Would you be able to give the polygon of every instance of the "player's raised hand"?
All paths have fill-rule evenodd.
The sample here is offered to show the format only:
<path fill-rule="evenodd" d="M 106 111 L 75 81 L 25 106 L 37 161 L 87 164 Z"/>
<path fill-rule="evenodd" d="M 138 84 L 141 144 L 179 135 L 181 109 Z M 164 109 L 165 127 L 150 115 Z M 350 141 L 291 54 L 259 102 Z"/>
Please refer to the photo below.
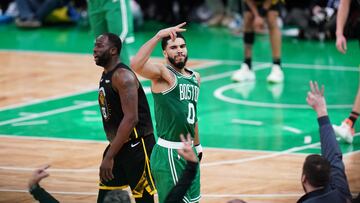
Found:
<path fill-rule="evenodd" d="M 198 159 L 196 155 L 191 146 L 192 142 L 190 134 L 187 134 L 187 138 L 185 139 L 183 135 L 181 133 L 180 138 L 183 144 L 183 148 L 182 149 L 178 149 L 178 154 L 182 156 L 185 160 L 193 162 L 198 162 Z"/>
<path fill-rule="evenodd" d="M 310 91 L 308 92 L 306 100 L 310 107 L 311 106 L 317 113 L 319 118 L 320 117 L 326 115 L 327 115 L 326 103 L 324 97 L 324 85 L 320 90 L 318 84 L 315 80 L 315 82 L 310 81 Z"/>
<path fill-rule="evenodd" d="M 157 37 L 161 38 L 160 39 L 165 37 L 170 36 L 173 41 L 175 40 L 177 35 L 176 33 L 179 32 L 183 32 L 187 30 L 183 28 L 182 28 L 185 24 L 186 26 L 186 22 L 182 22 L 184 23 L 181 23 L 175 26 L 167 28 L 161 30 L 157 33 Z"/>

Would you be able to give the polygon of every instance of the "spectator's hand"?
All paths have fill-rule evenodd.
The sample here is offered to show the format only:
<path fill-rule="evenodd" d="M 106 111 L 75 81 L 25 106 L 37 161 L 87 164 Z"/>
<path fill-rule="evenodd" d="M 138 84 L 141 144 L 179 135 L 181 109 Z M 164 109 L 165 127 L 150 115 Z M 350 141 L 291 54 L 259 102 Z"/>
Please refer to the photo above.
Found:
<path fill-rule="evenodd" d="M 182 156 L 185 160 L 193 162 L 198 162 L 198 159 L 196 155 L 191 146 L 192 142 L 190 134 L 187 135 L 187 139 L 186 140 L 182 134 L 181 133 L 180 138 L 183 144 L 183 148 L 182 149 L 178 149 L 178 154 Z"/>
<path fill-rule="evenodd" d="M 49 176 L 49 175 L 46 171 L 46 169 L 50 167 L 50 165 L 46 165 L 42 167 L 38 169 L 37 169 L 33 172 L 32 176 L 29 181 L 28 184 L 29 189 L 34 185 L 39 184 L 40 181 L 45 178 Z"/>
<path fill-rule="evenodd" d="M 177 25 L 173 27 L 168 27 L 170 28 L 163 29 L 158 32 L 156 36 L 160 39 L 165 37 L 170 36 L 173 41 L 175 40 L 177 35 L 176 32 L 183 32 L 187 30 L 182 28 L 186 23 L 187 22 L 183 22 L 183 23 Z"/>
<path fill-rule="evenodd" d="M 345 37 L 343 36 L 345 35 L 338 35 L 336 38 L 336 46 L 339 52 L 343 53 L 344 54 L 346 53 L 347 47 L 347 42 Z"/>
<path fill-rule="evenodd" d="M 105 156 L 100 166 L 100 174 L 99 174 L 101 181 L 109 181 L 113 179 L 114 177 L 112 172 L 114 161 L 112 158 L 107 158 L 109 157 Z"/>
<path fill-rule="evenodd" d="M 264 23 L 264 18 L 258 15 L 255 15 L 254 23 L 254 27 L 255 31 L 260 32 L 262 32 L 264 29 L 265 21 Z"/>
<path fill-rule="evenodd" d="M 327 111 L 326 104 L 324 97 L 324 87 L 323 85 L 320 91 L 316 81 L 313 83 L 311 80 L 310 82 L 310 91 L 308 92 L 306 100 L 309 105 L 317 112 L 319 118 L 320 117 L 325 116 L 327 115 Z"/>

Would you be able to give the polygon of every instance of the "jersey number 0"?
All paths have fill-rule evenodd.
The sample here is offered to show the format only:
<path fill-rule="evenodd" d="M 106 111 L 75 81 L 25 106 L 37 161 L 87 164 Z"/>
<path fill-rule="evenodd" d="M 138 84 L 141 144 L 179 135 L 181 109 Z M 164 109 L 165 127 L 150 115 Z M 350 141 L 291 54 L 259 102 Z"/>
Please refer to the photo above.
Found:
<path fill-rule="evenodd" d="M 188 111 L 187 122 L 190 124 L 194 124 L 195 122 L 195 108 L 193 103 L 188 103 Z"/>

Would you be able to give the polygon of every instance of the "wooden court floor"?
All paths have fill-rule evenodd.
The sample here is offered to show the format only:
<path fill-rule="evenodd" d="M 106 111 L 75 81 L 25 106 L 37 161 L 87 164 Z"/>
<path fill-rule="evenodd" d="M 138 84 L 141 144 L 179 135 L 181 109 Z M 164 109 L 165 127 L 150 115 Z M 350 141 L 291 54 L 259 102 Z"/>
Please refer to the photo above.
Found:
<path fill-rule="evenodd" d="M 65 141 L 28 138 L 0 137 L 1 156 L 0 179 L 0 202 L 35 202 L 26 190 L 27 181 L 31 174 L 31 169 L 46 163 L 51 163 L 50 176 L 40 184 L 62 202 L 96 202 L 98 169 L 101 158 L 100 156 L 107 143 Z M 211 203 L 222 202 L 236 198 L 240 198 L 250 202 L 295 202 L 302 193 L 300 181 L 301 168 L 305 155 L 300 154 L 286 154 L 275 156 L 265 152 L 239 151 L 216 149 L 206 149 L 204 161 L 201 170 L 201 183 L 203 197 L 201 202 L 207 202 Z M 356 168 L 359 168 L 359 153 L 344 157 L 348 177 L 352 191 L 359 191 L 359 183 L 360 176 Z M 225 164 L 227 160 L 231 164 Z"/>
<path fill-rule="evenodd" d="M 80 141 L 60 139 L 21 137 L 0 135 L 0 202 L 35 202 L 27 192 L 26 183 L 33 169 L 47 163 L 51 165 L 50 176 L 42 182 L 43 186 L 62 202 L 95 202 L 97 193 L 98 169 L 103 151 L 106 146 L 106 142 Z M 205 148 L 204 159 L 201 165 L 201 188 L 203 197 L 201 202 L 218 203 L 237 198 L 253 203 L 258 202 L 295 202 L 303 193 L 300 181 L 301 169 L 306 154 L 286 152 L 282 153 L 265 151 L 239 150 L 230 150 L 215 148 Z M 16 52 L 0 52 L 0 59 L 3 63 L 0 74 L 0 82 L 2 89 L 0 100 L 0 108 L 20 104 L 96 88 L 101 70 L 93 64 L 89 55 L 46 54 L 47 60 L 43 60 L 45 54 L 40 54 Z M 358 151 L 344 155 L 344 160 L 351 191 L 355 193 L 360 192 L 360 155 Z"/>

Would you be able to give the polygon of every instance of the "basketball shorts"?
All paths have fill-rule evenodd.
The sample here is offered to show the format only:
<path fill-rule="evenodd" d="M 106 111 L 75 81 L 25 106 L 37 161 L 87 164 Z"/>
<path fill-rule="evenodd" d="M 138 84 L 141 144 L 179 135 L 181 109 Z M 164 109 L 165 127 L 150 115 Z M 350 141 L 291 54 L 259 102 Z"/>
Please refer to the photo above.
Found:
<path fill-rule="evenodd" d="M 155 139 L 153 133 L 143 138 L 132 140 L 124 144 L 120 151 L 114 159 L 113 173 L 114 177 L 111 181 L 105 182 L 100 182 L 99 189 L 104 190 L 109 190 L 124 189 L 130 186 L 134 198 L 141 198 L 145 189 L 149 194 L 154 195 L 156 191 L 153 179 L 151 175 L 149 163 L 149 157 L 152 153 L 152 149 L 155 143 Z M 110 145 L 106 149 L 103 156 L 105 155 Z"/>
<path fill-rule="evenodd" d="M 167 195 L 176 183 L 177 183 L 183 172 L 187 163 L 185 159 L 178 154 L 177 149 L 173 149 L 160 146 L 157 143 L 154 147 L 150 160 L 152 172 L 157 190 L 158 191 L 159 203 L 163 203 L 166 199 Z M 200 170 L 198 170 L 195 178 L 183 199 L 183 203 L 192 203 L 199 202 L 201 197 L 200 190 Z"/>

